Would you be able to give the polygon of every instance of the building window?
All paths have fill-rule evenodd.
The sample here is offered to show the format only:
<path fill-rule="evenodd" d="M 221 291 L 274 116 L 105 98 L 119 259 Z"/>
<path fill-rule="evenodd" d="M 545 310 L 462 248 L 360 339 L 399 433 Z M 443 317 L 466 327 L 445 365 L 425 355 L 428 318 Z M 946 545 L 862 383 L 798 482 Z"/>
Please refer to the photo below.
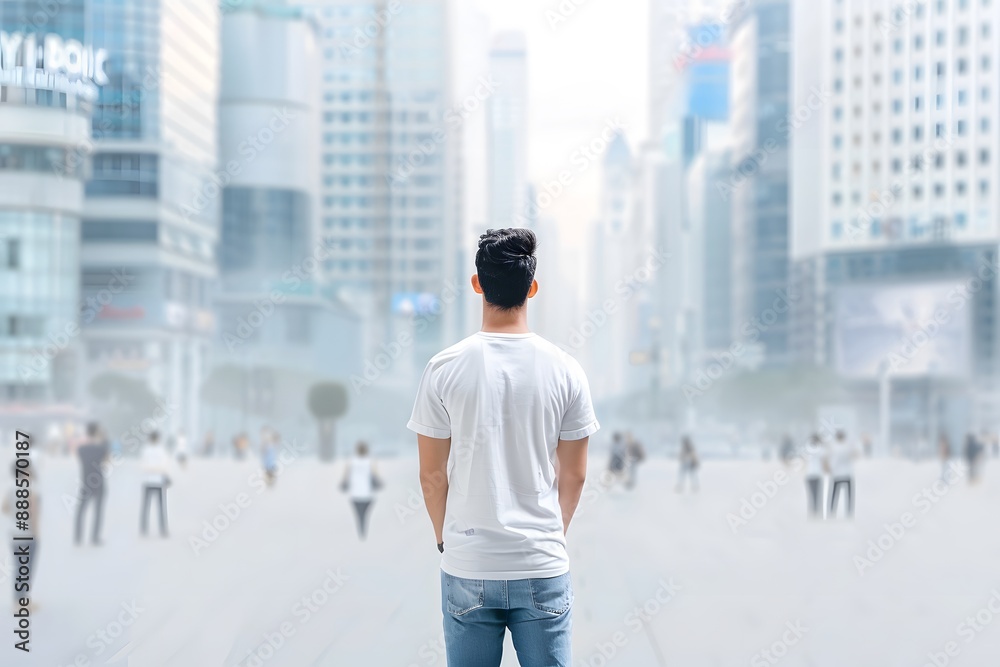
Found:
<path fill-rule="evenodd" d="M 14 238 L 7 238 L 5 244 L 5 254 L 4 265 L 7 270 L 15 271 L 21 269 L 21 254 L 20 239 Z"/>

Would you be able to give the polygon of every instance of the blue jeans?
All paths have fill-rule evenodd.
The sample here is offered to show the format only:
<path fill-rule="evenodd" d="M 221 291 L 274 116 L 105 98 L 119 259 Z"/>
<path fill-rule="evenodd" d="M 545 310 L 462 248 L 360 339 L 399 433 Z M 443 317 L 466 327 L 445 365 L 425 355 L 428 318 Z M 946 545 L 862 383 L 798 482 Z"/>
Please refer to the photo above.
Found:
<path fill-rule="evenodd" d="M 521 667 L 570 667 L 573 592 L 569 573 L 551 578 L 512 580 L 475 580 L 456 577 L 442 572 L 442 606 L 448 667 L 498 667 L 501 662 L 505 630 L 509 628 Z"/>

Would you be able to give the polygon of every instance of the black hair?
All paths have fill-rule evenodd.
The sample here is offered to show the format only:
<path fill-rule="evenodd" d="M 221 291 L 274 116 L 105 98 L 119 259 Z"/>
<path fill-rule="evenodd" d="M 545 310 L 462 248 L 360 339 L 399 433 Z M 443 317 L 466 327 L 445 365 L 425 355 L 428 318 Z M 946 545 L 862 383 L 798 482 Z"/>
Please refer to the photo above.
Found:
<path fill-rule="evenodd" d="M 535 253 L 537 242 L 535 235 L 531 230 L 524 228 L 490 229 L 480 237 L 476 260 L 478 279 L 487 303 L 500 310 L 513 310 L 524 305 L 532 285 L 537 264 Z"/>
<path fill-rule="evenodd" d="M 99 426 L 96 421 L 92 421 L 87 423 L 86 428 L 86 432 L 89 438 L 93 438 L 97 436 L 99 432 Z"/>

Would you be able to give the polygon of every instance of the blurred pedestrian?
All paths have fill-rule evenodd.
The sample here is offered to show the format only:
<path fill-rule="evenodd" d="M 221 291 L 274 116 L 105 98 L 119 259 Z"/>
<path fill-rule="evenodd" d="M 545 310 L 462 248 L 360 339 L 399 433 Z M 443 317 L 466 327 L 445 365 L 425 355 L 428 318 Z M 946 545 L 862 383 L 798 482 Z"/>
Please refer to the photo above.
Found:
<path fill-rule="evenodd" d="M 186 467 L 186 465 L 189 453 L 189 444 L 187 436 L 185 432 L 182 430 L 177 433 L 175 437 L 175 446 L 174 455 L 178 463 L 182 469 Z"/>
<path fill-rule="evenodd" d="M 374 501 L 375 491 L 379 490 L 382 484 L 377 472 L 376 466 L 369 454 L 368 444 L 360 441 L 356 446 L 355 454 L 347 464 L 341 488 L 348 493 L 354 509 L 356 517 L 358 534 L 362 540 L 366 539 L 368 524 L 368 514 Z"/>
<path fill-rule="evenodd" d="M 941 433 L 939 437 L 938 446 L 938 453 L 941 465 L 940 477 L 941 481 L 946 481 L 949 469 L 949 465 L 952 454 L 952 448 L 949 440 L 946 434 Z"/>
<path fill-rule="evenodd" d="M 204 437 L 202 447 L 202 455 L 207 458 L 214 456 L 215 444 L 214 433 L 212 430 L 208 430 Z"/>
<path fill-rule="evenodd" d="M 780 456 L 781 460 L 787 467 L 794 457 L 795 452 L 794 441 L 790 435 L 786 433 L 783 437 L 780 448 Z"/>
<path fill-rule="evenodd" d="M 262 446 L 262 464 L 264 469 L 266 481 L 268 486 L 272 486 L 276 479 L 278 464 L 278 450 L 277 443 L 279 439 L 276 434 L 269 434 Z"/>
<path fill-rule="evenodd" d="M 620 479 L 624 472 L 628 454 L 624 437 L 621 432 L 615 432 L 612 436 L 612 441 L 608 469 L 615 480 Z"/>
<path fill-rule="evenodd" d="M 694 492 L 698 492 L 698 483 L 697 470 L 700 464 L 696 450 L 689 436 L 683 436 L 681 443 L 681 449 L 679 457 L 679 473 L 675 491 L 679 493 L 683 490 L 685 479 L 689 480 L 689 488 Z"/>
<path fill-rule="evenodd" d="M 104 466 L 109 457 L 109 446 L 107 438 L 96 422 L 89 422 L 86 427 L 87 441 L 77 449 L 77 456 L 80 462 L 81 484 L 75 522 L 74 543 L 78 545 L 82 544 L 85 515 L 88 505 L 93 505 L 93 521 L 91 535 L 91 543 L 96 546 L 100 544 L 100 536 L 105 490 L 105 481 Z"/>
<path fill-rule="evenodd" d="M 141 534 L 148 535 L 148 519 L 151 503 L 155 498 L 158 502 L 159 508 L 159 520 L 161 536 L 168 537 L 166 506 L 166 490 L 171 483 L 170 474 L 171 470 L 170 459 L 164 447 L 159 441 L 159 434 L 155 431 L 150 434 L 142 453 L 141 462 L 144 474 L 141 523 Z"/>
<path fill-rule="evenodd" d="M 978 482 L 980 457 L 982 450 L 982 446 L 978 440 L 972 433 L 968 433 L 966 437 L 963 455 L 966 461 L 968 473 L 968 480 L 970 484 L 974 484 Z"/>
<path fill-rule="evenodd" d="M 819 433 L 813 433 L 810 437 L 804 451 L 805 477 L 809 499 L 809 515 L 814 518 L 823 518 L 824 478 L 824 468 L 827 455 L 827 449 Z"/>
<path fill-rule="evenodd" d="M 626 480 L 625 485 L 627 489 L 633 489 L 637 480 L 637 468 L 646 458 L 645 450 L 641 442 L 634 438 L 631 432 L 626 433 Z"/>
<path fill-rule="evenodd" d="M 836 516 L 836 510 L 841 489 L 845 490 L 846 514 L 848 518 L 853 517 L 854 511 L 854 462 L 859 454 L 859 447 L 849 440 L 843 430 L 837 430 L 834 441 L 830 446 L 827 457 L 827 467 L 831 477 L 831 491 L 828 515 L 831 519 Z"/>
<path fill-rule="evenodd" d="M 247 451 L 249 448 L 249 438 L 245 432 L 242 432 L 233 437 L 233 445 L 235 458 L 238 460 L 242 460 L 246 457 Z"/>

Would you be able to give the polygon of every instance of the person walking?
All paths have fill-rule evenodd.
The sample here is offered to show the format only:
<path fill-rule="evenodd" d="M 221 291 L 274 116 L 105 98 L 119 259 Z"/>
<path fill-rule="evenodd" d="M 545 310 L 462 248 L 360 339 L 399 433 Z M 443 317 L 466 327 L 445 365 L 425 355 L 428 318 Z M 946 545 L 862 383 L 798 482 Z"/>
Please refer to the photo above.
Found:
<path fill-rule="evenodd" d="M 347 464 L 341 488 L 348 493 L 352 503 L 356 517 L 359 539 L 366 540 L 368 523 L 368 514 L 374 501 L 374 492 L 381 488 L 381 481 L 377 474 L 377 470 L 374 461 L 370 458 L 368 444 L 360 441 L 356 446 L 355 454 Z"/>
<path fill-rule="evenodd" d="M 109 447 L 107 439 L 96 422 L 89 422 L 86 427 L 87 441 L 77 448 L 77 456 L 80 462 L 81 480 L 75 523 L 74 541 L 77 546 L 82 543 L 86 511 L 89 506 L 93 506 L 93 521 L 91 533 L 91 543 L 96 546 L 100 546 L 100 535 L 105 493 L 105 475 L 104 466 L 109 456 Z"/>
<path fill-rule="evenodd" d="M 482 297 L 482 330 L 432 357 L 421 377 L 408 428 L 417 433 L 421 487 L 441 559 L 442 608 L 447 664 L 451 667 L 497 667 L 501 664 L 505 633 L 509 630 L 521 667 L 570 667 L 573 595 L 565 537 L 585 486 L 589 437 L 599 429 L 586 376 L 578 362 L 563 350 L 529 330 L 527 301 L 536 295 L 536 238 L 532 230 L 515 228 L 486 231 L 480 238 L 471 288 Z"/>
<path fill-rule="evenodd" d="M 968 433 L 965 440 L 963 455 L 966 461 L 968 473 L 968 480 L 971 485 L 977 483 L 979 476 L 979 460 L 982 449 L 982 445 L 972 433 Z"/>
<path fill-rule="evenodd" d="M 637 480 L 637 469 L 645 460 L 646 456 L 645 449 L 639 440 L 634 438 L 631 432 L 626 432 L 626 476 L 625 487 L 630 490 L 635 487 Z"/>
<path fill-rule="evenodd" d="M 831 478 L 831 491 L 828 515 L 831 519 L 836 516 L 839 494 L 842 488 L 845 492 L 846 515 L 849 519 L 854 515 L 854 462 L 859 454 L 859 448 L 847 439 L 846 434 L 843 430 L 837 430 L 834 441 L 830 446 L 828 453 L 828 467 Z"/>
<path fill-rule="evenodd" d="M 159 441 L 159 434 L 154 431 L 149 435 L 148 442 L 142 451 L 141 463 L 144 475 L 141 522 L 141 535 L 148 535 L 148 519 L 152 501 L 157 500 L 159 508 L 159 517 L 160 533 L 162 537 L 168 537 L 166 506 L 166 490 L 171 482 L 169 474 L 171 470 L 170 457 L 163 446 Z"/>
<path fill-rule="evenodd" d="M 627 462 L 627 458 L 628 454 L 625 440 L 621 432 L 615 432 L 612 436 L 612 441 L 608 466 L 608 470 L 614 480 L 619 480 L 624 473 Z"/>
<path fill-rule="evenodd" d="M 688 486 L 694 492 L 698 492 L 698 485 L 697 470 L 700 463 L 693 443 L 689 436 L 683 436 L 681 443 L 681 450 L 679 456 L 679 470 L 677 483 L 675 489 L 676 493 L 681 493 L 683 490 L 685 479 L 688 479 Z"/>
<path fill-rule="evenodd" d="M 946 434 L 940 433 L 938 445 L 938 452 L 941 465 L 940 478 L 941 481 L 946 481 L 947 479 L 950 461 L 952 456 L 952 448 L 949 440 Z"/>
<path fill-rule="evenodd" d="M 810 438 L 805 448 L 804 456 L 805 462 L 805 477 L 809 499 L 809 515 L 814 518 L 823 518 L 823 496 L 824 466 L 827 454 L 823 441 L 819 434 L 814 433 Z"/>

